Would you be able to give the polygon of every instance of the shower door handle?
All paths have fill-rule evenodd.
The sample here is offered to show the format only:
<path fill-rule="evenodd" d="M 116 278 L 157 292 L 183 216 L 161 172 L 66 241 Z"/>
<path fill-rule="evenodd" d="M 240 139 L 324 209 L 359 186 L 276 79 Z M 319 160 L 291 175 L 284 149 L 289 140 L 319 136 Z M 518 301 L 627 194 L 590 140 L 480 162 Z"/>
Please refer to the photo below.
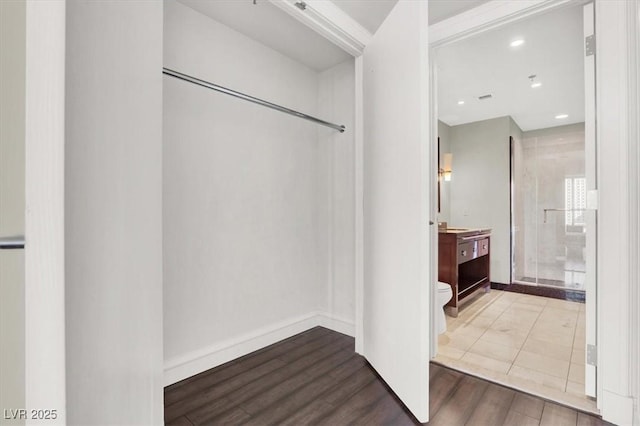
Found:
<path fill-rule="evenodd" d="M 0 238 L 0 249 L 24 249 L 25 245 L 25 240 L 24 236 L 13 236 L 9 237 L 4 237 Z"/>

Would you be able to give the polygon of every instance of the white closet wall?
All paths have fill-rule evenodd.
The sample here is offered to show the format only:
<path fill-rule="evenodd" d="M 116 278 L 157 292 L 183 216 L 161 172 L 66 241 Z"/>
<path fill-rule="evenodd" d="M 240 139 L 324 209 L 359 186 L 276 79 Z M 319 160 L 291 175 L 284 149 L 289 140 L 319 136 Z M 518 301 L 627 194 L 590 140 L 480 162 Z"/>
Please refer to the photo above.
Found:
<path fill-rule="evenodd" d="M 355 301 L 354 297 L 355 257 L 355 206 L 354 165 L 355 157 L 354 144 L 355 102 L 354 98 L 355 76 L 355 65 L 353 60 L 350 60 L 319 73 L 318 112 L 320 117 L 329 121 L 346 125 L 347 130 L 343 134 L 318 125 L 321 158 L 322 193 L 326 194 L 326 201 L 321 202 L 320 208 L 325 214 L 322 218 L 327 222 L 322 224 L 320 232 L 326 239 L 324 246 L 327 251 L 326 275 L 327 291 L 326 304 L 323 308 L 329 322 L 326 326 L 354 336 Z"/>
<path fill-rule="evenodd" d="M 353 285 L 351 259 L 348 210 L 336 215 L 331 203 L 351 206 L 352 175 L 350 159 L 333 160 L 344 150 L 352 156 L 353 135 L 349 136 L 350 148 L 338 147 L 341 141 L 335 130 L 320 130 L 316 124 L 169 77 L 165 75 L 163 146 L 164 318 L 165 384 L 172 383 L 318 324 L 331 321 L 325 313 L 334 313 L 343 332 L 353 325 Z M 169 68 L 312 115 L 344 124 L 344 110 L 353 109 L 353 85 L 347 76 L 350 64 L 336 67 L 321 78 L 317 72 L 178 2 L 165 2 L 164 65 Z M 351 99 L 335 107 L 329 107 L 335 97 Z M 351 186 L 335 196 L 332 188 Z M 334 227 L 344 234 L 337 239 L 333 237 Z M 335 255 L 342 258 L 335 269 Z"/>

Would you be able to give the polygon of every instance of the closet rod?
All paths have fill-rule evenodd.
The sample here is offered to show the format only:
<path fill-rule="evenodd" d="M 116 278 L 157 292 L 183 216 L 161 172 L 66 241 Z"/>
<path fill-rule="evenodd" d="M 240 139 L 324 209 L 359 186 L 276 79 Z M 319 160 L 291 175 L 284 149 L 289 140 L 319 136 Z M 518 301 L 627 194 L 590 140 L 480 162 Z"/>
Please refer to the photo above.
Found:
<path fill-rule="evenodd" d="M 167 68 L 163 67 L 163 73 L 170 76 L 195 84 L 248 101 L 285 113 L 314 122 L 321 125 L 333 128 L 341 133 L 345 131 L 345 126 L 331 123 L 303 113 L 275 104 L 258 98 L 205 81 Z"/>

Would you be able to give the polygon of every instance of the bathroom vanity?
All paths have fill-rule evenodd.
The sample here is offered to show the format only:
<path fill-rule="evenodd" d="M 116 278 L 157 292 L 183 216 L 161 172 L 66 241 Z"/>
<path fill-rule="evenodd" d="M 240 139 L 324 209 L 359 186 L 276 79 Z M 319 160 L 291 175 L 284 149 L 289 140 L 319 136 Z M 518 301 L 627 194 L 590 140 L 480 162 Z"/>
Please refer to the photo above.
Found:
<path fill-rule="evenodd" d="M 490 287 L 490 229 L 445 228 L 439 230 L 439 247 L 438 280 L 447 283 L 452 287 L 453 296 L 444 309 L 451 315 L 456 317 L 460 306 L 466 301 L 470 300 L 472 295 L 482 290 L 488 291 Z"/>

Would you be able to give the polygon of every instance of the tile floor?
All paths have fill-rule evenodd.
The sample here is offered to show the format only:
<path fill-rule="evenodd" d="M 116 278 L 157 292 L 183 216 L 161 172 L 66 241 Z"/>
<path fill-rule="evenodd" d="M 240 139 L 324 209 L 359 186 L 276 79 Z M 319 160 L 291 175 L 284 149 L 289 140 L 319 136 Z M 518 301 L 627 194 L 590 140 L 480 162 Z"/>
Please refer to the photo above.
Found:
<path fill-rule="evenodd" d="M 461 309 L 457 318 L 447 317 L 447 332 L 439 336 L 438 353 L 434 360 L 444 365 L 580 409 L 596 413 L 595 401 L 584 395 L 585 331 L 585 304 L 496 290 L 492 290 L 488 293 L 482 293 Z"/>

